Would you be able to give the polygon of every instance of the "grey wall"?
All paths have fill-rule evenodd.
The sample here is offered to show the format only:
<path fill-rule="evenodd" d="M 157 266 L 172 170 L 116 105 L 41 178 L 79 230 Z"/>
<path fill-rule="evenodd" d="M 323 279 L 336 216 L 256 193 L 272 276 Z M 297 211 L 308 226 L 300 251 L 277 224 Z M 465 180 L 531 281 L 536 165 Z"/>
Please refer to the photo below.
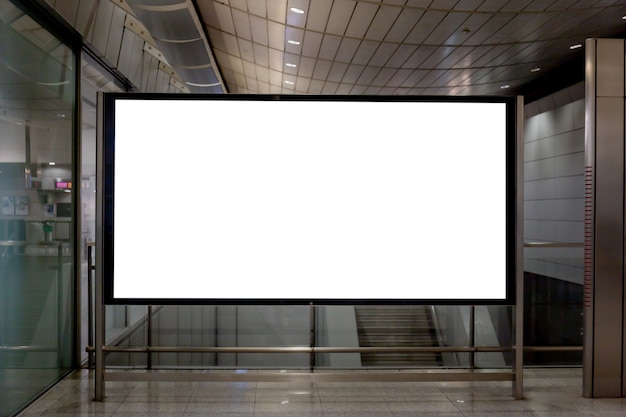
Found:
<path fill-rule="evenodd" d="M 525 106 L 526 119 L 524 131 L 524 242 L 555 242 L 582 243 L 584 222 L 584 125 L 585 121 L 584 84 L 581 83 Z M 583 280 L 582 260 L 583 248 L 525 248 L 525 271 L 581 284 Z"/>

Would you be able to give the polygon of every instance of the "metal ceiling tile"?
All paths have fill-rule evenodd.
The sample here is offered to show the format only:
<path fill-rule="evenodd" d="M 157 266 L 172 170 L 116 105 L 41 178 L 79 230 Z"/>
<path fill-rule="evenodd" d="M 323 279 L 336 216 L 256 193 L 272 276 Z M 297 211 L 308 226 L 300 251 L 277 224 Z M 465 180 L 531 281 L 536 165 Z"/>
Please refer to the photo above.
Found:
<path fill-rule="evenodd" d="M 463 23 L 459 28 L 459 30 L 452 32 L 450 36 L 442 42 L 443 44 L 450 45 L 460 45 L 464 43 L 470 37 L 473 32 L 477 30 L 481 27 L 490 19 L 491 15 L 488 13 L 471 13 L 467 19 Z"/>
<path fill-rule="evenodd" d="M 492 36 L 496 32 L 504 27 L 513 19 L 514 15 L 512 14 L 494 14 L 487 22 L 477 30 L 472 33 L 463 44 L 466 45 L 478 45 L 485 42 L 485 40 Z"/>
<path fill-rule="evenodd" d="M 343 78 L 346 71 L 348 67 L 348 64 L 339 62 L 336 62 L 332 64 L 332 65 L 327 77 L 328 80 L 334 82 L 338 82 L 342 81 Z"/>
<path fill-rule="evenodd" d="M 298 68 L 300 59 L 300 55 L 285 53 L 284 56 L 284 62 L 285 68 L 284 66 L 283 71 L 290 73 L 297 74 L 298 72 Z"/>
<path fill-rule="evenodd" d="M 300 77 L 298 77 L 296 81 L 295 90 L 298 92 L 303 93 L 307 93 L 308 91 L 311 80 L 310 78 Z"/>
<path fill-rule="evenodd" d="M 341 95 L 349 95 L 352 88 L 352 84 L 340 83 L 336 91 L 336 94 Z"/>
<path fill-rule="evenodd" d="M 262 18 L 267 18 L 267 6 L 265 0 L 247 0 L 247 9 L 249 13 Z"/>
<path fill-rule="evenodd" d="M 323 32 L 325 30 L 328 19 L 329 14 L 334 0 L 315 0 L 309 3 L 309 10 L 307 15 L 307 19 L 306 28 L 313 31 Z"/>
<path fill-rule="evenodd" d="M 313 73 L 313 79 L 325 80 L 327 77 L 330 70 L 331 64 L 331 62 L 326 60 L 318 59 L 315 66 Z"/>
<path fill-rule="evenodd" d="M 414 28 L 425 12 L 422 10 L 410 8 L 403 9 L 385 37 L 385 41 L 392 42 L 402 42 Z"/>
<path fill-rule="evenodd" d="M 269 68 L 273 70 L 279 71 L 283 71 L 284 61 L 284 53 L 281 51 L 274 49 L 269 49 Z"/>
<path fill-rule="evenodd" d="M 323 34 L 306 30 L 304 35 L 304 39 L 301 46 L 302 54 L 304 56 L 313 57 L 317 57 L 318 55 L 321 44 L 323 38 Z"/>
<path fill-rule="evenodd" d="M 527 6 L 533 2 L 533 0 L 518 0 L 514 1 L 510 1 L 503 6 L 500 10 L 502 12 L 518 12 L 524 10 Z"/>
<path fill-rule="evenodd" d="M 244 60 L 251 62 L 254 62 L 254 58 L 253 47 L 252 42 L 242 38 L 237 38 L 238 40 L 239 49 L 240 53 L 240 57 Z"/>
<path fill-rule="evenodd" d="M 231 10 L 228 6 L 218 2 L 213 2 L 215 12 L 219 29 L 228 33 L 235 35 L 236 33 L 232 17 Z"/>
<path fill-rule="evenodd" d="M 347 83 L 354 84 L 359 78 L 365 67 L 360 65 L 349 65 L 342 79 L 342 83 Z"/>
<path fill-rule="evenodd" d="M 423 15 L 418 22 L 407 36 L 405 40 L 408 43 L 423 44 L 425 40 L 447 15 L 447 12 L 428 10 Z"/>
<path fill-rule="evenodd" d="M 459 35 L 463 34 L 463 25 L 470 15 L 469 13 L 455 12 L 451 13 L 448 13 L 445 17 L 424 41 L 427 44 L 443 44 L 448 39 L 454 37 L 455 33 Z"/>
<path fill-rule="evenodd" d="M 268 21 L 268 41 L 270 48 L 278 49 L 282 50 L 285 45 L 285 25 L 271 21 Z"/>
<path fill-rule="evenodd" d="M 550 17 L 546 15 L 537 16 L 534 14 L 526 14 L 522 13 L 516 15 L 498 30 L 493 32 L 484 42 L 491 44 L 517 42 L 522 40 L 520 39 L 528 33 L 526 28 L 530 25 L 543 24 L 543 22 L 537 22 L 537 20 L 541 21 L 544 19 L 550 19 Z"/>
<path fill-rule="evenodd" d="M 393 26 L 401 11 L 401 9 L 397 7 L 381 6 L 378 11 L 365 36 L 367 39 L 378 40 L 384 40 Z"/>
<path fill-rule="evenodd" d="M 263 45 L 268 46 L 268 25 L 266 20 L 261 18 L 257 16 L 250 15 L 249 18 L 251 29 L 251 37 L 253 42 Z"/>
<path fill-rule="evenodd" d="M 299 27 L 304 28 L 306 25 L 309 6 L 309 0 L 288 0 L 286 16 L 287 16 L 286 24 L 290 26 Z"/>
<path fill-rule="evenodd" d="M 399 45 L 387 62 L 387 66 L 398 68 L 402 67 L 407 60 L 415 51 L 417 47 L 413 45 L 407 45 L 401 44 L 403 45 Z"/>
<path fill-rule="evenodd" d="M 312 77 L 316 62 L 315 58 L 301 56 L 297 74 L 301 77 L 306 77 L 310 78 Z"/>
<path fill-rule="evenodd" d="M 328 33 L 342 35 L 345 33 L 349 21 L 356 6 L 357 2 L 352 0 L 343 0 L 334 2 L 330 13 L 325 31 Z"/>
<path fill-rule="evenodd" d="M 247 88 L 249 92 L 254 92 L 254 93 L 258 92 L 258 84 L 256 79 L 252 78 L 246 76 L 246 82 Z"/>
<path fill-rule="evenodd" d="M 238 57 L 240 56 L 239 45 L 236 36 L 223 32 L 223 42 L 226 47 L 225 50 L 228 54 Z"/>
<path fill-rule="evenodd" d="M 318 56 L 319 58 L 329 60 L 333 60 L 337 53 L 339 47 L 342 41 L 341 37 L 334 35 L 324 35 L 320 48 Z"/>
<path fill-rule="evenodd" d="M 429 57 L 420 64 L 420 68 L 436 68 L 438 64 L 450 55 L 455 49 L 455 47 L 447 46 L 442 47 L 437 47 Z"/>
<path fill-rule="evenodd" d="M 285 51 L 292 53 L 300 53 L 302 49 L 302 43 L 304 40 L 305 31 L 301 29 L 297 28 L 286 27 L 284 37 L 285 41 L 284 46 Z"/>
<path fill-rule="evenodd" d="M 390 58 L 394 53 L 398 47 L 398 45 L 394 43 L 382 43 L 376 51 L 369 62 L 369 65 L 376 66 L 381 66 L 379 67 L 385 66 Z"/>
<path fill-rule="evenodd" d="M 415 87 L 420 80 L 426 76 L 429 72 L 428 70 L 414 70 L 405 80 L 401 85 L 401 87 L 404 87 L 411 88 Z"/>
<path fill-rule="evenodd" d="M 257 81 L 258 93 L 261 94 L 269 94 L 270 92 L 270 87 L 269 83 L 265 82 Z"/>
<path fill-rule="evenodd" d="M 364 65 L 368 63 L 380 45 L 380 42 L 368 41 L 362 41 L 358 49 L 353 58 L 352 63 L 357 64 Z"/>
<path fill-rule="evenodd" d="M 428 6 L 432 9 L 451 10 L 458 1 L 459 0 L 433 0 L 433 2 Z"/>
<path fill-rule="evenodd" d="M 235 28 L 236 34 L 238 37 L 243 38 L 247 40 L 252 40 L 252 36 L 251 29 L 250 20 L 247 13 L 236 9 L 232 9 L 232 16 Z"/>
<path fill-rule="evenodd" d="M 527 6 L 524 11 L 543 11 L 550 7 L 555 1 L 556 0 L 535 0 Z"/>
<path fill-rule="evenodd" d="M 482 4 L 484 0 L 460 0 L 453 8 L 454 10 L 463 11 L 475 11 Z"/>
<path fill-rule="evenodd" d="M 322 90 L 324 86 L 324 82 L 319 80 L 311 80 L 310 85 L 309 83 L 308 93 L 311 94 L 321 94 Z"/>
<path fill-rule="evenodd" d="M 364 38 L 367 31 L 379 7 L 378 5 L 364 2 L 358 2 L 351 16 L 346 29 L 345 30 L 345 36 L 356 38 Z"/>
<path fill-rule="evenodd" d="M 372 67 L 365 67 L 361 74 L 360 75 L 356 83 L 356 84 L 363 85 L 370 85 L 377 75 L 381 69 L 382 68 Z"/>
<path fill-rule="evenodd" d="M 426 60 L 431 54 L 437 50 L 437 46 L 431 46 L 425 45 L 427 46 L 422 46 L 418 47 L 415 51 L 405 62 L 402 66 L 404 68 L 416 68 L 420 67 L 422 62 Z"/>
<path fill-rule="evenodd" d="M 335 58 L 336 61 L 341 62 L 350 63 L 354 55 L 360 44 L 360 40 L 356 39 L 348 38 L 343 38 L 340 45 Z"/>
<path fill-rule="evenodd" d="M 283 24 L 287 23 L 286 22 L 287 4 L 287 0 L 271 0 L 266 3 L 267 11 L 267 17 L 270 21 L 274 21 Z"/>
<path fill-rule="evenodd" d="M 417 84 L 416 82 L 416 87 L 430 87 L 442 76 L 443 76 L 445 71 L 441 70 L 432 70 L 427 73 L 425 77 L 421 79 Z M 437 87 L 437 85 L 434 86 Z"/>
<path fill-rule="evenodd" d="M 268 84 L 269 84 L 269 69 L 266 67 L 264 67 L 257 65 L 255 72 L 256 72 L 257 79 L 261 82 Z"/>
<path fill-rule="evenodd" d="M 242 62 L 243 66 L 243 72 L 246 77 L 255 79 L 257 78 L 256 71 L 256 65 L 252 62 L 244 61 Z"/>
<path fill-rule="evenodd" d="M 502 0 L 485 0 L 477 9 L 477 11 L 484 12 L 494 12 L 499 10 L 504 6 L 507 4 L 502 2 L 504 1 Z M 509 2 L 516 2 L 519 0 L 509 0 Z"/>
<path fill-rule="evenodd" d="M 372 82 L 373 85 L 382 86 L 383 86 L 387 85 L 388 81 L 392 78 L 396 71 L 396 69 L 390 68 L 382 68 Z"/>
<path fill-rule="evenodd" d="M 324 85 L 324 86 L 322 90 L 322 94 L 327 95 L 331 95 L 335 94 L 339 84 L 334 82 L 329 82 L 327 81 Z"/>
<path fill-rule="evenodd" d="M 458 62 L 460 61 L 472 51 L 473 51 L 474 47 L 460 46 L 462 47 L 455 47 L 451 54 L 446 57 L 443 61 L 436 65 L 436 68 L 452 68 L 456 67 Z"/>
<path fill-rule="evenodd" d="M 229 0 L 228 3 L 233 9 L 238 9 L 242 11 L 247 11 L 248 9 L 248 5 L 246 0 Z"/>
<path fill-rule="evenodd" d="M 412 74 L 413 70 L 407 69 L 398 69 L 389 80 L 387 84 L 388 85 L 394 87 L 400 87 L 405 80 Z"/>
<path fill-rule="evenodd" d="M 197 3 L 199 13 L 202 18 L 204 25 L 218 29 L 220 27 L 215 8 L 216 1 L 203 1 Z"/>
<path fill-rule="evenodd" d="M 283 80 L 283 76 L 282 72 L 270 69 L 269 72 L 269 79 L 270 85 L 280 86 L 282 89 Z"/>

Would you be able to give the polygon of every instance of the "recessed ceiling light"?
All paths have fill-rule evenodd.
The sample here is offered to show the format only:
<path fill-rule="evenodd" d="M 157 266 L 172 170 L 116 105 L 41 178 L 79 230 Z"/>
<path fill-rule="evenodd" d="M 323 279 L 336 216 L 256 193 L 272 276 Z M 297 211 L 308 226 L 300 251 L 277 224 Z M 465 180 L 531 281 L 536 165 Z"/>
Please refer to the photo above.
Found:
<path fill-rule="evenodd" d="M 540 67 L 537 67 L 533 68 L 529 71 L 532 72 L 534 72 L 532 73 L 540 71 L 541 69 Z"/>
<path fill-rule="evenodd" d="M 289 40 L 287 41 L 289 44 L 296 45 L 300 45 L 300 41 L 294 40 Z"/>
<path fill-rule="evenodd" d="M 290 10 L 291 11 L 298 14 L 304 14 L 305 12 L 304 10 L 299 8 L 293 7 L 291 7 Z"/>
<path fill-rule="evenodd" d="M 56 165 L 56 163 L 52 161 L 50 162 L 48 162 L 49 167 L 50 166 L 52 166 Z"/>
<path fill-rule="evenodd" d="M 626 20 L 626 15 L 624 16 L 622 16 L 622 20 Z"/>
<path fill-rule="evenodd" d="M 582 47 L 582 44 L 574 44 L 569 47 L 570 50 L 578 49 Z"/>
<path fill-rule="evenodd" d="M 210 87 L 219 86 L 220 84 L 219 82 L 215 83 L 197 83 L 186 81 L 188 82 L 184 82 L 188 85 L 198 87 Z"/>
<path fill-rule="evenodd" d="M 500 88 L 503 89 L 507 89 L 511 86 L 507 84 L 505 85 L 501 85 Z"/>
<path fill-rule="evenodd" d="M 297 67 L 297 65 L 292 63 L 286 63 L 285 65 L 288 67 L 293 68 Z"/>
<path fill-rule="evenodd" d="M 283 82 L 286 82 L 284 83 L 290 85 L 294 85 L 294 82 L 292 81 L 287 80 Z"/>

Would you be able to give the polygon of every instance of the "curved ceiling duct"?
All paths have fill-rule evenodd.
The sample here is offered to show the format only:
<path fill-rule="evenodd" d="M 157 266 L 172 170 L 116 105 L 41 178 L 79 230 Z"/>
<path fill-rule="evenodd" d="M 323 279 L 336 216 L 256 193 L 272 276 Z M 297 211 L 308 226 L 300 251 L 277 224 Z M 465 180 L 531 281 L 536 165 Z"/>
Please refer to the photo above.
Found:
<path fill-rule="evenodd" d="M 136 16 L 150 32 L 160 50 L 185 83 L 190 91 L 196 93 L 227 93 L 226 87 L 218 70 L 206 36 L 193 4 L 191 0 L 127 0 L 128 5 Z"/>

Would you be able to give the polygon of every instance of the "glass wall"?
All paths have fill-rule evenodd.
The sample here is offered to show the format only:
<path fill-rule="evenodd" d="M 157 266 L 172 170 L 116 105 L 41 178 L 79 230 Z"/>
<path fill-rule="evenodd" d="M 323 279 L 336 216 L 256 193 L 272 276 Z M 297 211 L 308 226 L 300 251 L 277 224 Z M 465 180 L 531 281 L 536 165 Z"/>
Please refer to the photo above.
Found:
<path fill-rule="evenodd" d="M 73 195 L 75 188 L 73 156 L 75 77 L 74 55 L 72 50 L 8 0 L 0 0 L 0 336 L 0 416 L 12 415 L 72 368 L 75 350 L 73 261 L 74 211 Z"/>

